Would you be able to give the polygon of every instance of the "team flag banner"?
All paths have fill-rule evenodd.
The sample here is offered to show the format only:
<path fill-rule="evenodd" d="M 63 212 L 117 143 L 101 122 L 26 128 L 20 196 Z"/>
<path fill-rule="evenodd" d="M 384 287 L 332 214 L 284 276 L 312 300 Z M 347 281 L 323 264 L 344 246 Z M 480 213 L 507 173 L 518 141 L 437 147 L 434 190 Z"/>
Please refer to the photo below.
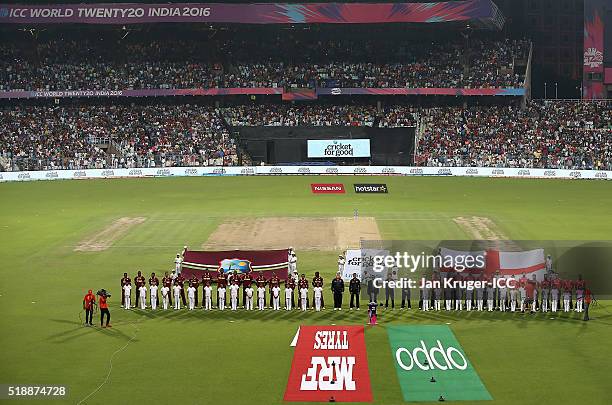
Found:
<path fill-rule="evenodd" d="M 502 251 L 497 249 L 493 249 L 472 251 L 464 251 L 454 250 L 442 247 L 439 253 L 445 258 L 454 257 L 453 263 L 463 263 L 464 259 L 460 261 L 456 258 L 475 258 L 472 261 L 464 263 L 461 268 L 449 267 L 441 267 L 441 273 L 452 273 L 457 272 L 462 273 L 479 274 L 484 273 L 490 276 L 495 275 L 498 271 L 501 276 L 509 277 L 525 275 L 530 281 L 535 274 L 537 281 L 542 281 L 546 272 L 545 254 L 542 248 L 529 250 L 509 251 Z"/>
<path fill-rule="evenodd" d="M 463 400 L 491 400 L 492 398 L 449 327 L 445 325 L 427 325 L 399 326 L 389 325 L 387 329 L 392 354 L 399 382 L 404 400 L 408 402 L 452 401 Z"/>
<path fill-rule="evenodd" d="M 240 274 L 263 272 L 264 277 L 270 278 L 274 272 L 279 279 L 284 280 L 287 278 L 288 270 L 288 249 L 281 249 L 279 250 L 264 250 L 244 251 L 240 250 L 220 251 L 193 251 L 189 250 L 185 253 L 182 265 L 182 275 L 189 278 L 195 275 L 200 279 L 206 272 L 214 279 L 221 268 L 226 273 L 230 274 L 236 271 Z"/>
<path fill-rule="evenodd" d="M 372 396 L 363 326 L 300 326 L 299 335 L 284 397 L 284 401 L 317 402 L 372 402 Z"/>
<path fill-rule="evenodd" d="M 513 252 L 509 252 L 494 250 L 487 251 L 487 271 L 492 273 L 498 270 L 502 276 L 520 276 L 524 274 L 530 281 L 535 274 L 537 281 L 543 281 L 546 273 L 545 256 L 544 249 L 533 249 L 533 250 Z"/>

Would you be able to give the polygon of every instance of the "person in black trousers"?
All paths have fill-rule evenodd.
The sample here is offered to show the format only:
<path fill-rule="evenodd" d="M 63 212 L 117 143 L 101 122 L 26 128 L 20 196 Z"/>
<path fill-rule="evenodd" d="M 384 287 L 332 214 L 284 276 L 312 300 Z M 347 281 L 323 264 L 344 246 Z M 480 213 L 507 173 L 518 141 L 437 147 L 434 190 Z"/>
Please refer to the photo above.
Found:
<path fill-rule="evenodd" d="M 343 293 L 344 291 L 344 282 L 341 278 L 338 273 L 331 283 L 331 289 L 333 294 L 334 300 L 334 310 L 341 310 Z"/>
<path fill-rule="evenodd" d="M 85 325 L 88 326 L 92 326 L 93 324 L 92 323 L 94 308 L 96 305 L 96 298 L 94 294 L 93 295 L 92 290 L 89 290 L 87 294 L 84 296 L 83 303 L 83 307 L 85 311 L 86 315 L 86 320 Z"/>
<path fill-rule="evenodd" d="M 390 297 L 391 301 L 391 308 L 394 309 L 394 301 L 395 295 L 394 288 L 393 288 L 389 286 L 389 282 L 394 281 L 394 280 L 391 275 L 391 274 L 388 273 L 386 279 L 387 283 L 385 286 L 385 308 L 388 308 L 389 300 Z"/>
<path fill-rule="evenodd" d="M 359 296 L 360 292 L 361 284 L 360 280 L 357 277 L 357 273 L 353 273 L 353 277 L 350 281 L 349 286 L 349 291 L 351 295 L 350 303 L 350 307 L 351 311 L 356 305 L 356 309 L 359 310 Z M 354 304 L 355 301 L 355 306 Z"/>
<path fill-rule="evenodd" d="M 402 296 L 401 307 L 403 310 L 406 306 L 406 302 L 407 304 L 407 308 L 411 310 L 411 294 L 410 289 L 407 282 L 406 281 L 402 287 Z"/>
<path fill-rule="evenodd" d="M 374 279 L 372 278 L 367 281 L 367 292 L 370 302 L 378 302 L 377 300 L 378 294 L 378 290 L 374 285 Z"/>

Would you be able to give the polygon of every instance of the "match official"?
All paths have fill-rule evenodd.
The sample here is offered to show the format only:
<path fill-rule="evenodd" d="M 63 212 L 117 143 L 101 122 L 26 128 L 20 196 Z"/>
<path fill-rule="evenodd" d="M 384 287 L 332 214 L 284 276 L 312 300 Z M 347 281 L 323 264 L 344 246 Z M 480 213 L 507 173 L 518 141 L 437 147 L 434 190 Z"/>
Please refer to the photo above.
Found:
<path fill-rule="evenodd" d="M 359 302 L 360 298 L 359 297 L 361 285 L 360 281 L 357 277 L 357 273 L 353 273 L 353 277 L 350 281 L 349 286 L 349 291 L 351 296 L 350 301 L 350 307 L 351 311 L 355 306 L 358 311 L 359 309 Z"/>
<path fill-rule="evenodd" d="M 331 288 L 334 298 L 334 310 L 341 310 L 342 305 L 342 301 L 344 289 L 344 282 L 338 273 L 335 278 L 331 284 Z"/>

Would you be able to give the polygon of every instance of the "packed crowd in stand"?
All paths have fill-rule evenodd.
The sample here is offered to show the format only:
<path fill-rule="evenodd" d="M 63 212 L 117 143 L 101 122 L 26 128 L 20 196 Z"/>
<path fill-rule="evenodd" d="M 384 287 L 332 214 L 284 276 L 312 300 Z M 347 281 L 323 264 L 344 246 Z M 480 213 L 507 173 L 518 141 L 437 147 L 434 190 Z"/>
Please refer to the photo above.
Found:
<path fill-rule="evenodd" d="M 529 167 L 540 168 L 612 170 L 612 109 L 608 102 L 548 102 L 530 102 L 524 109 L 514 106 L 450 107 L 431 108 L 421 115 L 422 124 L 425 128 L 418 143 L 416 158 L 416 164 L 430 166 Z"/>
<path fill-rule="evenodd" d="M 168 88 L 282 87 L 379 87 L 522 87 L 524 78 L 513 70 L 514 58 L 525 58 L 529 48 L 529 41 L 511 41 L 475 40 L 467 47 L 464 42 L 392 44 L 384 48 L 378 43 L 361 42 L 355 43 L 345 40 L 302 43 L 287 41 L 277 47 L 266 44 L 234 42 L 211 45 L 205 41 L 177 41 L 123 44 L 102 42 L 53 40 L 45 42 L 37 42 L 29 53 L 24 52 L 20 44 L 4 43 L 0 48 L 3 57 L 0 61 L 0 91 L 19 90 L 51 91 L 56 90 L 114 90 Z M 267 59 L 258 50 L 264 46 L 277 51 Z M 250 60 L 244 57 L 242 46 L 262 60 Z M 350 51 L 355 52 L 349 59 L 345 55 Z"/>
<path fill-rule="evenodd" d="M 524 109 L 510 105 L 423 108 L 407 105 L 383 106 L 379 109 L 371 105 L 267 104 L 253 104 L 219 108 L 186 104 L 63 106 L 13 106 L 0 109 L 0 164 L 6 170 L 36 170 L 224 165 L 238 164 L 237 144 L 230 134 L 231 128 L 245 126 L 308 126 L 417 127 L 418 139 L 415 157 L 415 165 L 440 166 L 517 167 L 612 170 L 612 110 L 607 102 L 580 102 L 548 101 L 528 103 Z"/>
<path fill-rule="evenodd" d="M 171 106 L 159 104 L 142 106 L 135 105 L 97 106 L 19 106 L 0 110 L 0 155 L 7 163 L 8 169 L 19 170 L 39 170 L 132 167 L 186 166 L 236 164 L 236 148 L 222 119 L 214 108 L 194 105 Z M 102 144 L 114 147 L 107 154 L 96 146 Z"/>
<path fill-rule="evenodd" d="M 401 107 L 394 107 L 393 112 L 389 114 L 377 111 L 376 107 L 371 105 L 362 106 L 342 105 L 323 105 L 299 104 L 297 105 L 255 105 L 241 106 L 224 109 L 224 115 L 228 123 L 233 126 L 365 126 L 369 127 L 378 126 L 394 127 L 407 126 L 414 126 L 416 122 L 415 117 L 408 110 L 404 111 Z M 398 114 L 399 110 L 405 112 L 400 118 Z"/>

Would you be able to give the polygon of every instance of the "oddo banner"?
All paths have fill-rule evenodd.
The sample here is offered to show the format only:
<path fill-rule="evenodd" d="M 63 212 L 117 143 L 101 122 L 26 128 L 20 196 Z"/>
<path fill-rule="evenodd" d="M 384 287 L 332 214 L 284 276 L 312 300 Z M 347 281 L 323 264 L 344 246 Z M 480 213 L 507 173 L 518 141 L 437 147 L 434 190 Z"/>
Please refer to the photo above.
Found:
<path fill-rule="evenodd" d="M 284 401 L 319 402 L 372 402 L 372 395 L 363 326 L 301 326 L 284 397 Z"/>
<path fill-rule="evenodd" d="M 404 400 L 410 402 L 420 402 L 439 401 L 441 395 L 445 401 L 461 400 L 492 400 L 491 396 L 482 382 L 461 346 L 448 326 L 444 325 L 430 325 L 398 326 L 388 325 L 387 329 L 389 340 L 399 382 Z"/>

